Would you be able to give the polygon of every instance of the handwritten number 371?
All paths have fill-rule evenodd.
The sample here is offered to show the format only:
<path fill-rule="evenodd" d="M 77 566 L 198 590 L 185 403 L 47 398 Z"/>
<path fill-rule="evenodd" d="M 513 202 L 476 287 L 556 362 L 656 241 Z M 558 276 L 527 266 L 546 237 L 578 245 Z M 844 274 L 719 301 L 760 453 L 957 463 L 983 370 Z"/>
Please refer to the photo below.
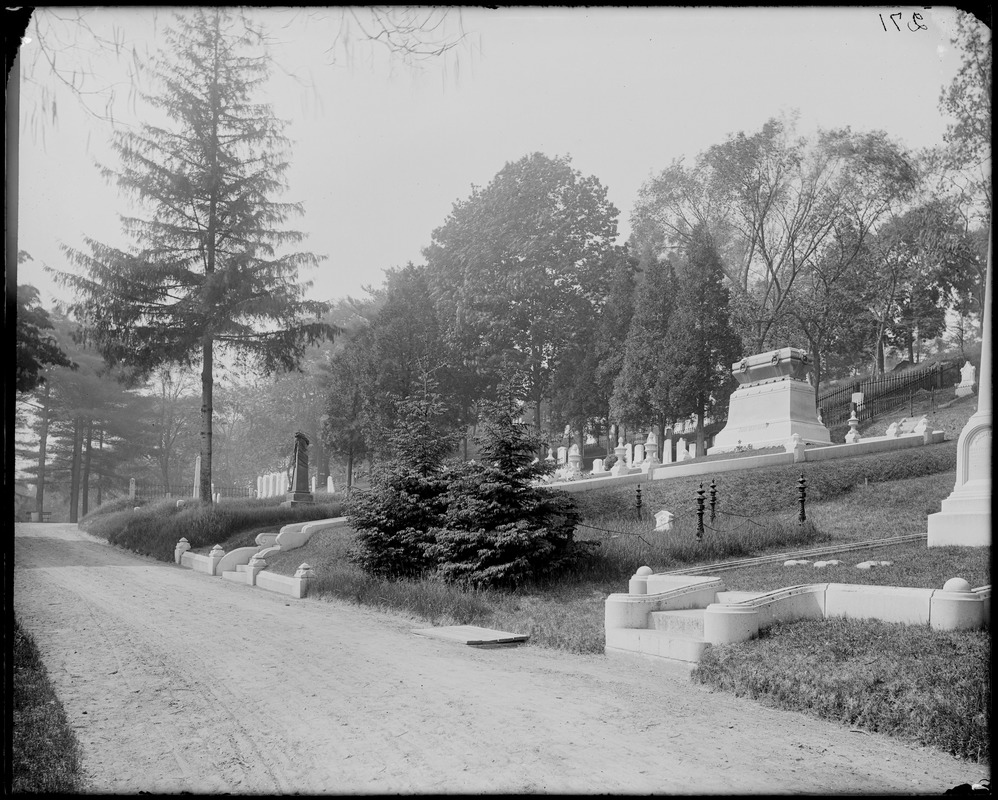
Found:
<path fill-rule="evenodd" d="M 927 26 L 922 24 L 923 16 L 915 11 L 912 15 L 912 20 L 907 24 L 907 28 L 913 32 L 919 30 L 927 30 Z M 901 31 L 902 29 L 899 23 L 903 15 L 903 12 L 897 12 L 889 15 L 889 16 L 897 31 Z M 889 30 L 883 18 L 883 14 L 879 14 L 882 25 L 885 31 Z"/>

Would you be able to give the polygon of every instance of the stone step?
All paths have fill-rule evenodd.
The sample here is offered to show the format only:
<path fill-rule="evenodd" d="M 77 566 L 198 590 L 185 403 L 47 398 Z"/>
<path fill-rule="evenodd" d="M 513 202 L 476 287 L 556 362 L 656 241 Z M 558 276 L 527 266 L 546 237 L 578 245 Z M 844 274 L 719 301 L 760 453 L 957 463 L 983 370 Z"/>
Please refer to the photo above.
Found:
<path fill-rule="evenodd" d="M 661 658 L 671 662 L 684 664 L 692 668 L 698 663 L 707 645 L 702 639 L 691 636 L 675 635 L 651 628 L 637 629 L 618 628 L 606 630 L 606 652 L 639 653 L 650 657 Z"/>
<path fill-rule="evenodd" d="M 685 609 L 683 610 L 671 610 L 651 612 L 649 616 L 649 628 L 666 633 L 673 636 L 703 640 L 704 624 L 704 609 Z"/>

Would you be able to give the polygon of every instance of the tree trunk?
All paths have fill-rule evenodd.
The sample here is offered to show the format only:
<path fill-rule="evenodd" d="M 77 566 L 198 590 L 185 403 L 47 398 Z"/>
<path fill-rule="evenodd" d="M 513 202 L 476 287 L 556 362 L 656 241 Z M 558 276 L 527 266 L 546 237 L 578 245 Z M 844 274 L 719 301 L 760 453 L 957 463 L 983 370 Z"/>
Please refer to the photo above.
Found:
<path fill-rule="evenodd" d="M 39 522 L 43 521 L 45 480 L 46 473 L 47 441 L 49 418 L 50 387 L 47 381 L 44 385 L 45 390 L 41 398 L 41 406 L 42 414 L 41 419 L 39 453 L 37 481 L 36 488 L 36 508 L 37 518 Z"/>
<path fill-rule="evenodd" d="M 70 478 L 69 521 L 76 524 L 79 520 L 80 471 L 82 436 L 82 419 L 78 416 L 74 421 L 74 427 L 73 446 L 71 459 Z"/>
<path fill-rule="evenodd" d="M 347 489 L 349 490 L 352 486 L 353 481 L 354 449 L 353 445 L 351 444 L 348 450 L 347 471 L 346 479 Z"/>
<path fill-rule="evenodd" d="M 99 454 L 97 476 L 97 494 L 96 498 L 97 506 L 100 507 L 103 502 L 102 498 L 103 478 L 103 426 L 99 427 L 98 450 Z"/>
<path fill-rule="evenodd" d="M 821 358 L 820 353 L 817 348 L 812 348 L 814 390 L 814 406 L 816 410 L 819 408 L 819 402 L 821 378 Z"/>
<path fill-rule="evenodd" d="M 698 404 L 697 414 L 696 451 L 697 458 L 704 455 L 705 434 L 704 427 L 705 411 L 704 407 L 705 403 L 701 400 Z"/>
<path fill-rule="evenodd" d="M 201 441 L 201 459 L 199 481 L 199 490 L 201 503 L 213 503 L 211 493 L 212 467 L 212 426 L 213 404 L 213 350 L 211 337 L 207 335 L 203 339 L 202 400 L 201 414 L 202 418 Z"/>
<path fill-rule="evenodd" d="M 85 517 L 88 513 L 89 509 L 89 491 L 90 481 L 91 451 L 93 428 L 93 420 L 89 419 L 86 424 L 85 438 L 83 445 L 83 465 L 81 485 L 81 517 Z"/>

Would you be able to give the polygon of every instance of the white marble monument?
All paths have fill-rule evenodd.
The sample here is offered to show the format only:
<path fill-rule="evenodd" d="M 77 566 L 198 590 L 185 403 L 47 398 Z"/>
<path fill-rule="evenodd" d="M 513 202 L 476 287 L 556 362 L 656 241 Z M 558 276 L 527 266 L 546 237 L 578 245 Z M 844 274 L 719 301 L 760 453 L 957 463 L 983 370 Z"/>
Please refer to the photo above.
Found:
<path fill-rule="evenodd" d="M 950 496 L 942 501 L 940 513 L 928 515 L 928 530 L 927 543 L 929 547 L 956 545 L 961 546 L 983 547 L 991 545 L 991 457 L 992 411 L 991 329 L 992 293 L 992 246 L 989 239 L 985 300 L 982 330 L 982 346 L 978 387 L 978 408 L 968 421 L 958 438 L 955 487 Z"/>
<path fill-rule="evenodd" d="M 814 389 L 807 379 L 809 368 L 807 355 L 803 350 L 788 347 L 748 357 L 732 366 L 732 373 L 740 384 L 730 399 L 727 425 L 717 436 L 707 454 L 731 452 L 748 445 L 755 449 L 782 446 L 796 433 L 808 445 L 831 445 L 830 432 L 817 417 L 814 406 Z"/>

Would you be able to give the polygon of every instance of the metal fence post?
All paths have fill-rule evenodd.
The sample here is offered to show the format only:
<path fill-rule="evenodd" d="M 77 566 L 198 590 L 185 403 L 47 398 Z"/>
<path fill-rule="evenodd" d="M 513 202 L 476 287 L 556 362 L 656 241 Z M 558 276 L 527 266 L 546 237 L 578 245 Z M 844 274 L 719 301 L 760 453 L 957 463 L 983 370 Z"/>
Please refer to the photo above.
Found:
<path fill-rule="evenodd" d="M 799 514 L 798 521 L 802 526 L 806 520 L 805 506 L 806 498 L 806 480 L 803 471 L 797 483 L 798 484 L 797 488 L 799 495 Z"/>
<path fill-rule="evenodd" d="M 697 541 L 701 541 L 704 533 L 704 524 L 703 520 L 704 514 L 705 501 L 704 497 L 705 491 L 701 482 L 697 494 L 697 530 L 696 535 Z"/>

